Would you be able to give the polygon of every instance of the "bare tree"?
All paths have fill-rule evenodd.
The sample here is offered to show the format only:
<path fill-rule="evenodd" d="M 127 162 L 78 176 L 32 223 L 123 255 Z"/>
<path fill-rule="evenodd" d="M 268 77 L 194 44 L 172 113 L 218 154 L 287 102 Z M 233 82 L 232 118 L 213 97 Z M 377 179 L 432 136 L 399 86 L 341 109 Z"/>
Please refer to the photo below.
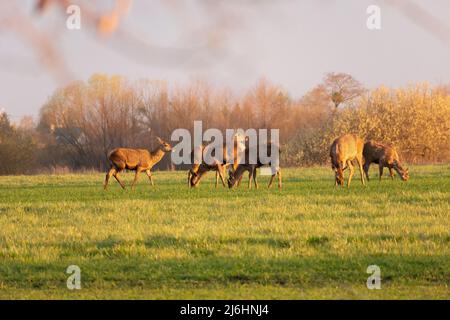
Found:
<path fill-rule="evenodd" d="M 344 73 L 327 73 L 324 78 L 324 85 L 336 109 L 342 104 L 349 102 L 362 95 L 366 90 L 358 80 L 354 79 L 351 75 Z"/>

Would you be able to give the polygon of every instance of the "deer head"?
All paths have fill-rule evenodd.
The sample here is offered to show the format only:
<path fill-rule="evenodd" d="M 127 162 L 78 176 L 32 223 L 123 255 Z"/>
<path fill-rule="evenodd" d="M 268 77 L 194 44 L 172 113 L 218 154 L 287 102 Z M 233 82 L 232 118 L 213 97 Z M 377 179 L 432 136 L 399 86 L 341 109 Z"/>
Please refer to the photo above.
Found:
<path fill-rule="evenodd" d="M 343 170 L 341 168 L 337 168 L 336 170 L 335 168 L 335 177 L 337 185 L 342 186 L 344 185 L 344 179 Z"/>
<path fill-rule="evenodd" d="M 159 137 L 156 137 L 156 139 L 159 145 L 159 149 L 165 152 L 169 152 L 173 149 L 170 144 L 166 142 Z"/>
<path fill-rule="evenodd" d="M 199 183 L 202 176 L 208 171 L 204 165 L 200 165 L 197 171 L 193 172 L 192 173 L 190 180 L 190 186 L 193 187 L 197 187 L 198 183 Z"/>
<path fill-rule="evenodd" d="M 228 186 L 229 188 L 233 188 L 237 183 L 242 175 L 243 172 L 239 166 L 238 169 L 235 171 L 229 171 L 229 177 L 227 181 L 228 182 Z"/>
<path fill-rule="evenodd" d="M 228 186 L 229 188 L 233 188 L 235 185 L 237 181 L 237 180 L 234 176 L 234 174 L 230 172 L 230 175 L 227 181 L 228 182 Z"/>
<path fill-rule="evenodd" d="M 404 168 L 400 165 L 398 163 L 397 168 L 397 172 L 398 172 L 400 176 L 403 181 L 408 181 L 409 177 L 409 172 L 408 168 Z"/>
<path fill-rule="evenodd" d="M 408 181 L 409 177 L 409 172 L 408 168 L 404 168 L 398 159 L 398 154 L 393 162 L 393 167 L 403 181 Z"/>
<path fill-rule="evenodd" d="M 340 165 L 336 166 L 333 164 L 332 163 L 332 168 L 335 172 L 335 184 L 341 186 L 343 186 L 345 181 L 344 178 L 343 169 Z"/>

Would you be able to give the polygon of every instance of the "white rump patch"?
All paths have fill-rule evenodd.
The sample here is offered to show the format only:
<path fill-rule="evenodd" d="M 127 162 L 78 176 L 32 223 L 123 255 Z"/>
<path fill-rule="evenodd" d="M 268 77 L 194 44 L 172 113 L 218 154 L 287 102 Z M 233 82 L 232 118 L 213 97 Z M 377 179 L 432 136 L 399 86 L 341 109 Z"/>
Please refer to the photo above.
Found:
<path fill-rule="evenodd" d="M 277 169 L 275 167 L 271 168 L 273 167 L 264 167 L 260 168 L 260 175 L 269 176 L 275 175 L 277 173 Z"/>

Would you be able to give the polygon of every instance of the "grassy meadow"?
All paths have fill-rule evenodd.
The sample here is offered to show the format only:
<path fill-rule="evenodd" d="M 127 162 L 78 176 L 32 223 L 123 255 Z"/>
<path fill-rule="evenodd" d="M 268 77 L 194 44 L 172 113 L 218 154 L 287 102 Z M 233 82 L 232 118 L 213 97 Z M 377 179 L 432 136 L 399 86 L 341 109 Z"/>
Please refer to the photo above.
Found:
<path fill-rule="evenodd" d="M 247 190 L 247 176 L 239 189 L 214 188 L 214 174 L 210 172 L 197 189 L 188 190 L 185 172 L 157 172 L 153 174 L 155 187 L 151 187 L 144 173 L 135 192 L 123 191 L 113 179 L 107 193 L 102 190 L 103 174 L 0 177 L 0 299 L 84 299 L 88 298 L 163 299 L 319 299 L 323 298 L 340 299 L 408 299 L 413 298 L 450 299 L 450 165 L 410 167 L 410 181 L 390 180 L 387 175 L 379 184 L 375 165 L 371 172 L 372 179 L 366 188 L 362 187 L 356 170 L 351 189 L 333 187 L 334 177 L 331 168 L 283 169 L 284 186 L 282 191 L 265 189 L 269 177 L 259 176 L 260 190 Z M 66 268 L 74 264 L 81 268 L 81 290 L 68 290 Z M 366 286 L 368 265 L 381 267 L 381 290 L 369 290 Z M 129 186 L 133 177 L 132 172 L 122 176 Z"/>

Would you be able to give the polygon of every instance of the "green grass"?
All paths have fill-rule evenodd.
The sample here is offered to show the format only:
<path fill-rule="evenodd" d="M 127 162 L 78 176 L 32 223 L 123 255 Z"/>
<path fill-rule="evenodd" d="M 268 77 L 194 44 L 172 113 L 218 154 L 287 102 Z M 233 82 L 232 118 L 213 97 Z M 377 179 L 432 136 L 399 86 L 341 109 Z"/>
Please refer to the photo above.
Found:
<path fill-rule="evenodd" d="M 121 190 L 114 180 L 108 192 L 102 190 L 103 174 L 80 175 L 0 177 L 0 298 L 13 299 L 29 298 L 72 299 L 96 298 L 185 299 L 223 298 L 228 299 L 297 299 L 322 298 L 371 299 L 450 298 L 450 165 L 410 167 L 410 182 L 385 178 L 380 184 L 377 180 L 375 167 L 371 173 L 373 180 L 363 189 L 356 173 L 351 189 L 333 187 L 334 177 L 330 168 L 284 169 L 284 190 L 264 189 L 268 177 L 259 177 L 260 190 L 246 190 L 246 178 L 239 189 L 214 188 L 212 172 L 196 189 L 188 190 L 185 172 L 154 172 L 155 188 L 150 187 L 144 174 L 135 192 Z M 66 267 L 73 264 L 80 266 L 82 273 L 82 289 L 71 291 L 66 288 Z M 366 289 L 367 267 L 374 264 L 381 268 L 382 290 Z M 123 176 L 129 185 L 132 179 L 131 173 Z"/>

